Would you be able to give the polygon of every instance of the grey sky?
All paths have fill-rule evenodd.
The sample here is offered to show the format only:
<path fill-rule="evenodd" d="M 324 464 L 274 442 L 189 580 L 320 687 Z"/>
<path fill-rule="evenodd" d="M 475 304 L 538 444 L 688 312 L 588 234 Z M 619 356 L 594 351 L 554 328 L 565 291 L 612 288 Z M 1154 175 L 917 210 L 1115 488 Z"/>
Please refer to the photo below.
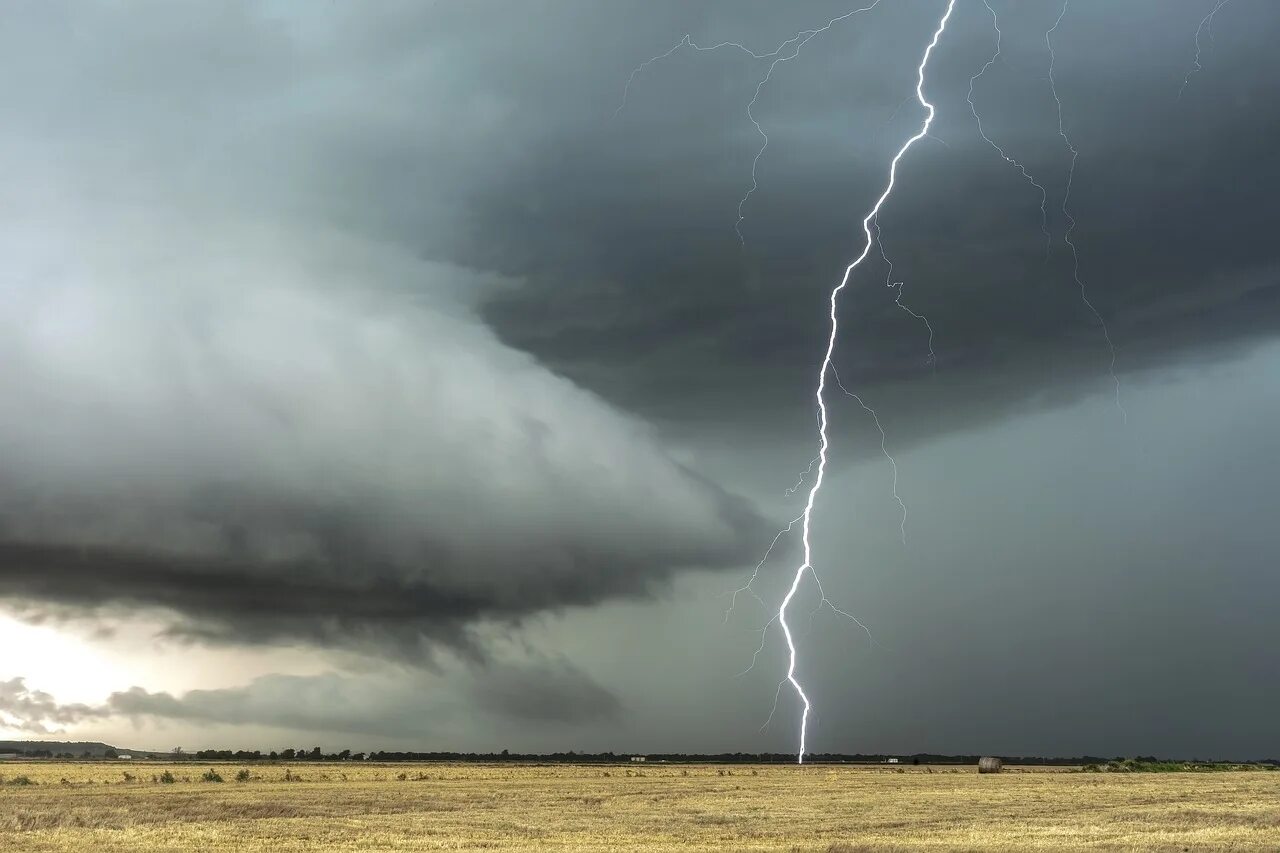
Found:
<path fill-rule="evenodd" d="M 744 111 L 767 65 L 740 52 L 679 49 L 626 82 L 635 66 L 680 42 L 739 41 L 761 52 L 855 7 L 829 3 L 379 3 L 19 3 L 0 36 L 0 145 L 5 203 L 0 208 L 0 608 L 99 636 L 141 619 L 171 648 L 217 647 L 226 669 L 195 693 L 130 683 L 92 701 L 59 704 L 19 653 L 0 672 L 0 715 L 129 741 L 179 733 L 191 743 L 295 738 L 406 748 L 792 749 L 794 704 L 784 691 L 775 722 L 761 733 L 781 672 L 780 639 L 770 631 L 756 669 L 740 678 L 770 614 L 751 601 L 725 620 L 725 599 L 800 505 L 783 494 L 814 453 L 812 390 L 829 290 L 861 245 L 860 219 L 882 186 L 889 157 L 921 120 L 911 86 L 942 0 L 889 0 L 834 26 L 776 69 L 753 109 L 769 140 L 737 239 L 733 227 L 761 139 Z M 1114 340 L 1127 424 L 1113 403 L 1107 344 L 1072 278 L 1062 206 L 1069 162 L 1048 88 L 1045 37 L 1060 4 L 998 2 L 1004 53 L 973 90 L 985 130 L 1047 187 L 1047 255 L 1036 191 L 979 136 L 965 95 L 996 42 L 981 0 L 960 0 L 927 74 L 937 123 L 907 157 L 879 222 L 898 291 L 875 250 L 841 302 L 840 378 L 878 410 L 909 513 L 904 547 L 878 432 L 852 400 L 834 399 L 832 478 L 815 517 L 818 565 L 829 594 L 868 623 L 875 641 L 826 610 L 805 627 L 804 674 L 817 698 L 816 749 L 1277 755 L 1280 745 L 1263 720 L 1276 696 L 1274 535 L 1280 257 L 1275 246 L 1280 63 L 1269 44 L 1280 10 L 1265 0 L 1234 0 L 1220 11 L 1182 96 L 1206 2 L 1073 0 L 1054 41 L 1064 126 L 1080 153 L 1070 200 L 1084 284 Z M 236 665 L 283 647 L 306 650 L 316 668 L 235 677 Z M 761 597 L 776 602 L 795 543 L 784 539 L 761 575 Z M 280 707 L 309 689 L 336 709 L 331 720 Z"/>

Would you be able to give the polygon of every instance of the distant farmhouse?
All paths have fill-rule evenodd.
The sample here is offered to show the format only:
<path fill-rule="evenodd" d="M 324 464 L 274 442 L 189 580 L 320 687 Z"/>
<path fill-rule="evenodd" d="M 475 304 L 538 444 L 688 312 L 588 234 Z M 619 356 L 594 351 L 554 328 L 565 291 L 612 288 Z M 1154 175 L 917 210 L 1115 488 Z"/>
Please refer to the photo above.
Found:
<path fill-rule="evenodd" d="M 647 756 L 635 755 L 630 757 L 630 762 L 647 762 Z"/>

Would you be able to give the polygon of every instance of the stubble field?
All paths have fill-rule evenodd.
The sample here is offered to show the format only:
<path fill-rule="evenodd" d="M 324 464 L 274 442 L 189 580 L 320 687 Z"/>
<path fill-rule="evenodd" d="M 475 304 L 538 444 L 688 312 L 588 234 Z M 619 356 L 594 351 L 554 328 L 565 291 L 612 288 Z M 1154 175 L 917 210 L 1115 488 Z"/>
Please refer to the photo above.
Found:
<path fill-rule="evenodd" d="M 348 851 L 505 850 L 528 851 L 827 851 L 831 853 L 882 850 L 1280 850 L 1280 772 L 1097 774 L 1031 769 L 980 776 L 971 768 L 903 768 L 759 766 L 576 766 L 326 763 L 120 762 L 6 762 L 0 766 L 0 850 L 9 851 Z M 210 770 L 226 781 L 201 781 Z M 246 768 L 249 781 L 234 780 Z M 167 770 L 176 781 L 159 781 Z"/>

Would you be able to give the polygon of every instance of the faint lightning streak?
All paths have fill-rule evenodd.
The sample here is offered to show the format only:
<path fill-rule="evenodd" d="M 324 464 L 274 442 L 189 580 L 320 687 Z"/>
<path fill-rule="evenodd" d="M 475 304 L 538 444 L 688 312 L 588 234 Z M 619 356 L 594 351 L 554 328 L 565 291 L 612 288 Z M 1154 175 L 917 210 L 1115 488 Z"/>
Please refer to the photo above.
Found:
<path fill-rule="evenodd" d="M 902 543 L 906 545 L 906 536 L 905 527 L 907 522 L 908 510 L 898 491 L 898 471 L 896 462 L 886 449 L 887 436 L 880 422 L 876 411 L 867 405 L 860 396 L 848 390 L 841 381 L 833 363 L 830 370 L 838 387 L 848 396 L 855 400 L 864 411 L 870 414 L 880 435 L 880 446 L 882 453 L 889 463 L 892 471 L 892 491 L 894 499 L 900 508 L 901 512 L 900 530 Z M 815 582 L 817 577 L 815 572 Z"/>
<path fill-rule="evenodd" d="M 776 66 L 781 63 L 796 58 L 807 44 L 818 35 L 829 30 L 835 25 L 857 14 L 872 10 L 879 4 L 880 0 L 875 0 L 869 5 L 846 13 L 831 19 L 823 26 L 816 29 L 803 31 L 782 44 L 775 53 L 779 54 L 789 44 L 795 43 L 794 48 L 788 56 L 779 56 L 770 63 L 765 75 L 758 84 L 752 98 L 747 104 L 746 113 L 761 138 L 761 144 L 752 162 L 751 174 L 752 184 L 738 202 L 737 217 L 734 228 L 741 244 L 745 245 L 745 240 L 741 230 L 741 225 L 745 218 L 744 208 L 750 198 L 758 188 L 757 167 L 768 146 L 769 139 L 763 128 L 754 116 L 753 109 L 763 88 L 769 81 Z"/>
<path fill-rule="evenodd" d="M 691 44 L 690 37 L 687 33 L 681 40 L 664 53 L 657 55 L 646 60 L 632 70 L 624 86 L 622 98 L 614 114 L 615 120 L 625 108 L 630 89 L 636 78 L 648 66 L 670 56 L 683 46 Z M 755 54 L 748 50 L 749 53 Z"/>
<path fill-rule="evenodd" d="M 838 335 L 837 305 L 839 294 L 848 284 L 853 272 L 869 254 L 873 241 L 871 224 L 894 189 L 898 164 L 913 144 L 928 135 L 935 113 L 934 107 L 925 97 L 923 91 L 925 72 L 928 61 L 944 30 L 955 5 L 955 0 L 948 0 L 946 9 L 924 53 L 917 70 L 916 97 L 927 113 L 920 130 L 906 141 L 891 160 L 886 187 L 862 222 L 865 239 L 864 249 L 847 267 L 840 283 L 831 291 L 829 299 L 829 336 L 819 372 L 815 397 L 819 411 L 819 463 L 814 482 L 809 492 L 802 520 L 803 561 L 796 569 L 789 589 L 778 608 L 778 620 L 784 634 L 789 653 L 789 662 L 785 680 L 792 685 L 803 705 L 797 761 L 802 764 L 806 745 L 808 717 L 812 705 L 796 677 L 796 648 L 786 618 L 787 608 L 794 597 L 806 572 L 812 572 L 812 553 L 810 533 L 812 511 L 824 478 L 829 444 L 828 431 L 828 414 L 825 402 L 826 376 L 832 365 L 832 358 Z"/>
<path fill-rule="evenodd" d="M 814 580 L 819 592 L 820 600 L 811 617 L 819 612 L 824 605 L 837 614 L 850 620 L 865 632 L 870 642 L 874 645 L 878 644 L 867 625 L 852 614 L 834 605 L 827 597 L 820 580 L 815 573 Z"/>
<path fill-rule="evenodd" d="M 1192 68 L 1188 70 L 1182 86 L 1179 91 L 1178 97 L 1180 101 L 1192 77 L 1203 69 L 1200 61 L 1201 53 L 1201 33 L 1207 29 L 1210 45 L 1214 39 L 1212 30 L 1214 15 L 1231 0 L 1218 0 L 1210 11 L 1201 21 L 1195 32 L 1195 55 Z"/>
<path fill-rule="evenodd" d="M 928 362 L 933 368 L 936 375 L 936 354 L 934 350 L 934 331 L 927 317 L 916 312 L 901 302 L 903 291 L 904 282 L 900 281 L 896 283 L 897 294 L 895 298 L 895 305 L 914 318 L 921 321 L 925 326 L 928 332 Z"/>
<path fill-rule="evenodd" d="M 687 34 L 669 49 L 646 60 L 632 70 L 624 87 L 622 99 L 614 114 L 615 119 L 625 107 L 630 89 L 635 79 L 647 67 L 672 55 L 682 47 L 687 46 L 698 52 L 709 52 L 728 47 L 742 51 L 754 59 L 772 59 L 746 108 L 747 117 L 761 138 L 761 144 L 752 161 L 751 173 L 752 185 L 739 200 L 734 228 L 741 244 L 745 246 L 745 240 L 740 227 L 745 218 L 744 208 L 751 195 L 758 189 L 757 167 L 768 146 L 768 136 L 754 115 L 753 110 L 764 87 L 771 79 L 774 69 L 781 63 L 796 58 L 804 47 L 817 36 L 829 30 L 837 24 L 860 13 L 870 11 L 878 6 L 881 0 L 874 0 L 868 5 L 829 19 L 822 27 L 800 31 L 767 53 L 756 52 L 738 42 L 726 41 L 704 47 L 692 41 L 691 36 Z M 790 53 L 783 55 L 790 48 Z"/>
<path fill-rule="evenodd" d="M 936 354 L 934 348 L 934 331 L 927 317 L 914 311 L 902 302 L 904 282 L 892 283 L 894 264 L 886 254 L 881 237 L 881 232 L 877 217 L 874 222 L 875 230 L 875 240 L 881 256 L 888 268 L 886 275 L 886 287 L 896 288 L 895 305 L 914 318 L 922 322 L 928 332 L 928 362 L 933 368 L 936 376 Z"/>
<path fill-rule="evenodd" d="M 983 4 L 991 15 L 996 35 L 995 51 L 982 67 L 979 72 L 970 78 L 967 100 L 971 108 L 980 136 L 993 147 L 1004 161 L 1017 168 L 1025 179 L 1041 193 L 1042 232 L 1046 239 L 1046 259 L 1050 253 L 1052 242 L 1052 237 L 1048 227 L 1047 210 L 1047 189 L 1037 182 L 1021 162 L 1010 156 L 986 134 L 974 102 L 974 90 L 976 83 L 1001 56 L 1002 44 L 1002 33 L 999 26 L 997 15 L 988 0 L 983 0 Z"/>
<path fill-rule="evenodd" d="M 801 473 L 796 483 L 784 490 L 784 496 L 789 497 L 799 490 L 805 479 L 811 472 L 818 460 L 815 456 L 810 462 L 806 469 Z"/>
<path fill-rule="evenodd" d="M 727 623 L 735 608 L 738 594 L 747 593 L 751 594 L 764 606 L 762 601 L 756 596 L 752 585 L 780 539 L 792 530 L 795 524 L 801 522 L 801 516 L 789 521 L 786 527 L 777 533 L 762 558 L 755 567 L 747 583 L 733 591 L 729 606 L 726 610 L 724 620 Z"/>
<path fill-rule="evenodd" d="M 1128 418 L 1127 413 L 1121 401 L 1121 384 L 1115 368 L 1117 358 L 1116 350 L 1105 321 L 1100 313 L 1089 299 L 1079 271 L 1079 253 L 1072 237 L 1077 223 L 1069 210 L 1069 202 L 1079 153 L 1065 131 L 1061 101 L 1058 95 L 1054 73 L 1056 57 L 1052 42 L 1052 36 L 1065 17 L 1069 8 L 1070 0 L 1064 0 L 1061 12 L 1054 24 L 1045 34 L 1045 40 L 1050 56 L 1048 79 L 1051 92 L 1057 106 L 1058 132 L 1071 154 L 1070 166 L 1061 208 L 1067 223 L 1063 238 L 1066 245 L 1070 248 L 1073 264 L 1073 277 L 1080 290 L 1082 301 L 1093 314 L 1100 326 L 1110 354 L 1109 371 L 1115 387 L 1115 403 L 1121 414 L 1123 422 L 1127 424 Z"/>

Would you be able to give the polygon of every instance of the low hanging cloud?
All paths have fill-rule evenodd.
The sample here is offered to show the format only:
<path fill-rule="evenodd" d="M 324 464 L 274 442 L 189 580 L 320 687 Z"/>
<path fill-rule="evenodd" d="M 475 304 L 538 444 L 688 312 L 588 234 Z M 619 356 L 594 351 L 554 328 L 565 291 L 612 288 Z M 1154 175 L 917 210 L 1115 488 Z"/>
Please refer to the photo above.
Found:
<path fill-rule="evenodd" d="M 16 677 L 0 683 L 0 729 L 16 730 L 24 733 L 41 735 L 61 731 L 63 727 L 105 715 L 105 711 L 82 704 L 59 704 L 50 693 L 26 686 L 24 678 Z"/>
<path fill-rule="evenodd" d="M 95 237 L 69 217 L 35 233 L 8 232 L 0 309 L 0 539 L 0 597 L 83 607 L 151 605 L 179 612 L 178 633 L 247 641 L 297 638 L 326 643 L 385 642 L 416 649 L 424 638 L 465 646 L 467 626 L 484 619 L 512 621 L 543 610 L 650 592 L 679 569 L 736 565 L 755 546 L 756 517 L 747 505 L 673 460 L 650 430 L 497 340 L 466 305 L 490 280 L 339 234 L 249 228 L 208 219 L 192 229 L 120 223 Z"/>
<path fill-rule="evenodd" d="M 615 696 L 565 659 L 553 659 L 521 665 L 510 662 L 492 665 L 460 677 L 456 682 L 446 682 L 420 672 L 395 670 L 356 675 L 340 673 L 306 676 L 278 674 L 259 677 L 243 687 L 193 690 L 179 696 L 137 688 L 111 694 L 101 712 L 114 716 L 213 724 L 258 725 L 313 731 L 343 732 L 384 736 L 427 737 L 453 729 L 463 720 L 478 713 L 497 719 L 531 725 L 579 724 L 617 717 L 622 707 Z"/>
<path fill-rule="evenodd" d="M 101 704 L 58 703 L 52 695 L 28 686 L 22 677 L 0 682 L 0 728 L 41 735 L 60 733 L 72 726 L 114 720 L 157 723 L 178 722 L 202 725 L 261 726 L 303 731 L 428 739 L 458 732 L 479 714 L 500 723 L 519 723 L 524 727 L 561 727 L 617 718 L 623 712 L 618 698 L 564 658 L 541 658 L 522 661 L 502 661 L 456 673 L 448 679 L 415 668 L 382 668 L 357 674 L 338 672 L 309 675 L 269 674 L 238 687 L 191 690 L 177 695 L 136 686 L 110 694 Z"/>

